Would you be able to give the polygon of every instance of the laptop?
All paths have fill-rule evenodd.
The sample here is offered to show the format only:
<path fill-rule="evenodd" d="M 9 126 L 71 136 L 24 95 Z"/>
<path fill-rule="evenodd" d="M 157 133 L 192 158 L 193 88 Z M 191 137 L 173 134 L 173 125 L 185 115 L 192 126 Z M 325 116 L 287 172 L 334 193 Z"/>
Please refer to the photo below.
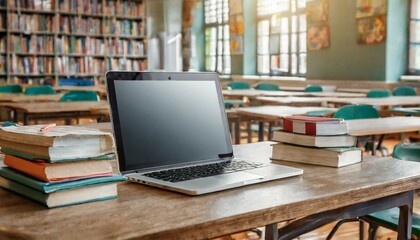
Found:
<path fill-rule="evenodd" d="M 123 175 L 130 181 L 179 192 L 190 195 L 198 195 L 302 174 L 304 170 L 275 164 L 264 164 L 234 158 L 230 134 L 218 75 L 215 73 L 147 72 L 108 71 L 106 75 L 107 88 L 111 114 L 111 120 L 114 132 L 120 170 Z"/>

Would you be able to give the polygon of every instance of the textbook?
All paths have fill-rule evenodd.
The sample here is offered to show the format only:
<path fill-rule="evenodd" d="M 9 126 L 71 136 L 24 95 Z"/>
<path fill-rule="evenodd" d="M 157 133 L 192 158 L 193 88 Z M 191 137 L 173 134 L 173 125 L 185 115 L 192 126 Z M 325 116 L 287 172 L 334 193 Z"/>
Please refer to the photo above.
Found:
<path fill-rule="evenodd" d="M 52 147 L 75 146 L 81 146 L 86 145 L 95 146 L 101 149 L 113 146 L 113 142 L 112 133 L 104 132 L 95 129 L 76 126 L 55 126 L 48 129 L 48 131 L 40 131 L 46 125 L 28 125 L 26 126 L 16 126 L 0 127 L 0 139 L 11 142 L 15 142 L 30 145 L 34 145 Z"/>
<path fill-rule="evenodd" d="M 8 141 L 9 140 L 0 139 L 0 146 L 2 151 L 13 155 L 17 155 L 24 158 L 29 159 L 41 159 L 53 162 L 57 162 L 76 159 L 81 159 L 97 157 L 114 153 L 114 148 L 112 144 L 87 144 L 64 146 L 46 146 L 30 144 Z"/>
<path fill-rule="evenodd" d="M 343 119 L 337 118 L 312 117 L 305 116 L 292 116 L 288 117 L 283 117 L 283 130 L 289 132 L 299 133 L 309 135 L 342 135 L 348 133 L 347 124 Z"/>
<path fill-rule="evenodd" d="M 272 155 L 271 160 L 280 160 L 319 165 L 334 167 L 341 167 L 361 162 L 362 158 L 362 153 L 361 149 L 355 147 L 333 148 L 316 148 L 304 147 L 295 145 L 279 143 L 274 145 L 273 146 Z"/>
<path fill-rule="evenodd" d="M 347 135 L 320 136 L 308 135 L 283 131 L 274 131 L 272 139 L 274 141 L 283 142 L 292 144 L 313 147 L 350 147 L 355 145 L 356 141 L 356 137 Z"/>
<path fill-rule="evenodd" d="M 115 175 L 104 177 L 89 178 L 85 179 L 48 183 L 40 181 L 6 167 L 0 167 L 0 187 L 4 188 L 34 200 L 47 206 L 50 208 L 70 205 L 110 199 L 117 197 L 117 187 L 116 182 L 125 180 L 125 177 L 119 175 Z"/>
<path fill-rule="evenodd" d="M 15 156 L 6 153 L 4 160 L 5 165 L 19 171 L 46 182 L 63 180 L 75 178 L 86 178 L 91 177 L 111 175 L 112 171 L 111 161 L 103 160 L 92 160 L 80 161 L 57 163 L 48 163 L 44 161 L 40 160 L 28 160 Z"/>

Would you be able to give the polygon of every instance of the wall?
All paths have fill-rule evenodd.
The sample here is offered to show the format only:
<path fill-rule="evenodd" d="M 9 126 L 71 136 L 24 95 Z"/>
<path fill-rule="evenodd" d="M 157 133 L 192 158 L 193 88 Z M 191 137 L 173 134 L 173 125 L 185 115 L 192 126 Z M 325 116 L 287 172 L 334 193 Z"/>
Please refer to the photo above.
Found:
<path fill-rule="evenodd" d="M 371 45 L 359 45 L 356 41 L 356 1 L 352 0 L 330 0 L 329 13 L 329 17 L 328 21 L 330 28 L 330 47 L 317 51 L 309 51 L 307 58 L 307 79 L 313 79 L 355 80 L 385 80 L 385 74 L 386 43 Z"/>
<path fill-rule="evenodd" d="M 356 1 L 352 0 L 330 0 L 329 16 L 330 36 L 331 44 L 330 48 L 324 50 L 308 52 L 308 66 L 307 79 L 314 79 L 355 80 L 372 80 L 392 82 L 398 81 L 401 75 L 406 73 L 407 59 L 407 43 L 408 1 L 404 0 L 388 0 L 387 35 L 386 43 L 382 43 L 373 45 L 361 45 L 356 43 Z"/>

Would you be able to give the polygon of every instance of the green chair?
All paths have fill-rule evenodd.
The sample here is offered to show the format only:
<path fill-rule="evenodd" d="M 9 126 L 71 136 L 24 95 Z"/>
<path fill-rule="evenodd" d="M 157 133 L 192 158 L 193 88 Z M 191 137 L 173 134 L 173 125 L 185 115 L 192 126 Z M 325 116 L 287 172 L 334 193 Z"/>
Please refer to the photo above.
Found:
<path fill-rule="evenodd" d="M 54 89 L 50 86 L 49 85 L 46 85 L 42 86 L 34 86 L 26 88 L 25 93 L 27 95 L 33 95 L 50 94 L 54 94 L 56 93 Z"/>
<path fill-rule="evenodd" d="M 378 228 L 380 226 L 396 231 L 397 231 L 398 226 L 399 212 L 399 208 L 393 208 L 391 209 L 385 210 L 373 213 L 363 217 L 361 219 L 369 223 L 369 239 L 374 239 Z M 393 157 L 402 160 L 415 161 L 420 163 L 420 142 L 410 144 L 404 144 L 400 143 L 394 147 Z M 416 237 L 420 237 L 420 216 L 413 213 L 412 226 L 412 235 Z"/>
<path fill-rule="evenodd" d="M 243 106 L 245 103 L 246 102 L 242 100 L 228 99 L 224 99 L 224 101 L 225 109 L 229 109 L 234 107 L 235 106 Z"/>
<path fill-rule="evenodd" d="M 346 120 L 359 119 L 375 118 L 379 118 L 380 116 L 378 110 L 377 110 L 373 107 L 369 105 L 348 105 L 340 108 L 334 113 L 333 117 L 336 118 L 342 118 Z"/>
<path fill-rule="evenodd" d="M 373 89 L 369 91 L 367 95 L 368 98 L 381 98 L 388 97 L 392 96 L 392 95 L 391 91 L 390 91 L 386 89 Z"/>
<path fill-rule="evenodd" d="M 97 93 L 92 91 L 88 91 L 76 90 L 74 91 L 69 91 L 63 95 L 60 99 L 61 102 L 76 101 L 99 101 L 99 97 Z"/>
<path fill-rule="evenodd" d="M 249 89 L 250 89 L 250 87 L 248 83 L 244 82 L 243 82 L 236 81 L 232 82 L 226 85 L 228 89 L 232 90 Z"/>
<path fill-rule="evenodd" d="M 393 95 L 396 96 L 415 96 L 417 95 L 416 90 L 414 87 L 408 86 L 400 86 L 393 89 Z"/>
<path fill-rule="evenodd" d="M 274 84 L 268 83 L 261 83 L 259 84 L 254 88 L 258 90 L 275 91 L 280 91 L 280 90 L 279 86 Z"/>
<path fill-rule="evenodd" d="M 4 85 L 0 86 L 0 93 L 21 93 L 23 92 L 22 87 L 22 86 L 17 84 L 15 85 Z"/>
<path fill-rule="evenodd" d="M 305 88 L 305 92 L 323 92 L 323 88 L 321 86 L 315 85 L 311 85 L 309 86 L 308 86 Z"/>

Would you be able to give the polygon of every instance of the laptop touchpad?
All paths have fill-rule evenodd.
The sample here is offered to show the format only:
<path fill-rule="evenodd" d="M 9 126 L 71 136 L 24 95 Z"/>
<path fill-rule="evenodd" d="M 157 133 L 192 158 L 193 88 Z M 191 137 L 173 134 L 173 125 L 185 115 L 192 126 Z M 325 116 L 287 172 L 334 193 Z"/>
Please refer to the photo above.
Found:
<path fill-rule="evenodd" d="M 250 181 L 256 181 L 264 179 L 264 176 L 241 171 L 242 172 L 236 172 L 227 174 L 223 174 L 215 176 L 196 179 L 177 183 L 180 188 L 186 187 L 192 189 L 202 190 L 203 189 L 219 189 L 221 186 L 228 187 L 240 186 L 246 184 Z"/>

